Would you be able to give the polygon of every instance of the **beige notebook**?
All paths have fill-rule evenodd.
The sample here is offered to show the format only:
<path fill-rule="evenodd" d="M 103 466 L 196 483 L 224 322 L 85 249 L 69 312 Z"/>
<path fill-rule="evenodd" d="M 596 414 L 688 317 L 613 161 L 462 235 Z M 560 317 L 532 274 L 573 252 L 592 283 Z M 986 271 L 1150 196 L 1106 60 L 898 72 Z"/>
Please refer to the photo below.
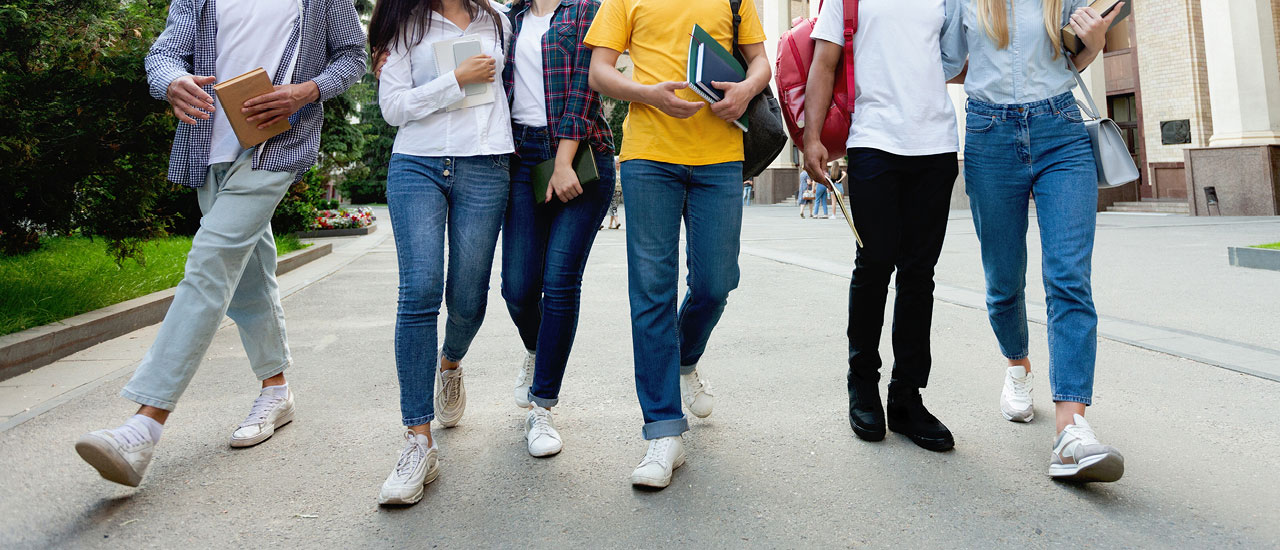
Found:
<path fill-rule="evenodd" d="M 1128 16 L 1131 12 L 1131 7 L 1133 0 L 1095 0 L 1090 5 L 1101 17 L 1105 17 L 1111 13 L 1121 1 L 1124 1 L 1124 6 L 1120 8 L 1121 12 L 1112 22 L 1111 27 L 1113 27 Z M 1062 28 L 1061 34 L 1064 47 L 1074 54 L 1078 54 L 1084 49 L 1084 45 L 1069 24 Z"/>
<path fill-rule="evenodd" d="M 264 69 L 260 68 L 214 85 L 216 95 L 242 147 L 248 149 L 292 128 L 286 119 L 260 130 L 255 123 L 247 122 L 245 114 L 241 111 L 245 101 L 272 92 L 274 88 Z"/>

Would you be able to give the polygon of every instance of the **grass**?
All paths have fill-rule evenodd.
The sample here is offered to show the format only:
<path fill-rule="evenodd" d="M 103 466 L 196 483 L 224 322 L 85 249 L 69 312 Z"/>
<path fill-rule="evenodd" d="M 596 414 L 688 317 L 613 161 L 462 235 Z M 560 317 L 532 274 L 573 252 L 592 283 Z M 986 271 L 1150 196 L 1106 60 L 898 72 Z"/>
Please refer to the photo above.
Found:
<path fill-rule="evenodd" d="M 0 336 L 60 320 L 174 286 L 182 279 L 186 257 L 191 245 L 191 237 L 173 237 L 155 240 L 144 245 L 145 264 L 128 259 L 119 267 L 107 253 L 104 240 L 81 237 L 56 237 L 45 239 L 40 250 L 18 257 L 0 257 Z M 293 235 L 276 236 L 277 253 L 281 255 L 307 247 Z"/>
<path fill-rule="evenodd" d="M 1280 241 L 1275 243 L 1265 244 L 1254 246 L 1257 248 L 1271 249 L 1276 250 L 1280 250 Z"/>

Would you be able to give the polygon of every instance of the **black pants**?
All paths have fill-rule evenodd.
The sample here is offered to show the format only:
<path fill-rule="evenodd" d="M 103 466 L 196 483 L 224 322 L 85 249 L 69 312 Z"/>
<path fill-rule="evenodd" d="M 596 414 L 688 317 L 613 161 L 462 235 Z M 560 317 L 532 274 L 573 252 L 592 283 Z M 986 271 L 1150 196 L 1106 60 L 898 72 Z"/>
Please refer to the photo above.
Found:
<path fill-rule="evenodd" d="M 935 268 L 945 237 L 951 193 L 958 171 L 957 155 L 953 153 L 924 156 L 900 156 L 876 149 L 855 148 L 849 150 L 849 192 L 852 216 L 865 245 L 858 250 L 850 287 L 849 316 L 849 383 L 851 392 L 856 384 L 877 384 L 882 361 L 878 352 L 890 276 L 897 269 L 892 339 L 894 357 L 890 393 L 915 391 L 926 386 L 931 365 L 930 338 Z"/>

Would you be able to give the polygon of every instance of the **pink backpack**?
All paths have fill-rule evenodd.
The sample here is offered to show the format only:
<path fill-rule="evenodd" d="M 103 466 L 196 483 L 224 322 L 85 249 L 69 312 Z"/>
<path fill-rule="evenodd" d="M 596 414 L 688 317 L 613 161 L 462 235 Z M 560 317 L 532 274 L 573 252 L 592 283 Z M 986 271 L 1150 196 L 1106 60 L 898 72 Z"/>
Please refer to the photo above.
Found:
<path fill-rule="evenodd" d="M 781 36 L 777 53 L 775 80 L 787 130 L 795 144 L 803 144 L 805 89 L 814 52 L 814 39 L 810 37 L 817 18 L 798 18 L 793 24 L 793 28 Z M 832 102 L 822 126 L 821 142 L 827 147 L 830 159 L 845 157 L 845 144 L 848 138 L 855 97 L 853 37 L 858 25 L 858 0 L 836 0 L 844 2 L 844 55 L 837 67 L 837 76 L 843 72 L 845 79 L 836 79 L 833 89 Z"/>

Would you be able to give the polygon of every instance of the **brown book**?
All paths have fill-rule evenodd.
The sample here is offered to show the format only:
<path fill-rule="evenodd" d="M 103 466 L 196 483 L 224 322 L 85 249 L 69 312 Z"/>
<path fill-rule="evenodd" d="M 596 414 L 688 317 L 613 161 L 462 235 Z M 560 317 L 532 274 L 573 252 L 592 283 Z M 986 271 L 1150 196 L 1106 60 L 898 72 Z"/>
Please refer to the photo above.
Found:
<path fill-rule="evenodd" d="M 289 130 L 291 126 L 287 120 L 283 120 L 264 129 L 259 129 L 256 123 L 248 122 L 242 110 L 245 101 L 274 91 L 274 87 L 263 68 L 258 68 L 247 73 L 214 85 L 215 94 L 235 133 L 241 146 L 246 149 L 253 147 L 277 135 Z"/>
<path fill-rule="evenodd" d="M 1113 27 L 1128 16 L 1131 12 L 1131 5 L 1134 0 L 1095 0 L 1090 5 L 1100 16 L 1105 17 L 1109 15 L 1121 1 L 1124 1 L 1124 6 L 1120 8 L 1120 13 L 1112 22 L 1111 27 Z M 1079 38 L 1069 24 L 1063 27 L 1061 34 L 1064 47 L 1074 54 L 1078 54 L 1084 49 L 1085 45 Z"/>

